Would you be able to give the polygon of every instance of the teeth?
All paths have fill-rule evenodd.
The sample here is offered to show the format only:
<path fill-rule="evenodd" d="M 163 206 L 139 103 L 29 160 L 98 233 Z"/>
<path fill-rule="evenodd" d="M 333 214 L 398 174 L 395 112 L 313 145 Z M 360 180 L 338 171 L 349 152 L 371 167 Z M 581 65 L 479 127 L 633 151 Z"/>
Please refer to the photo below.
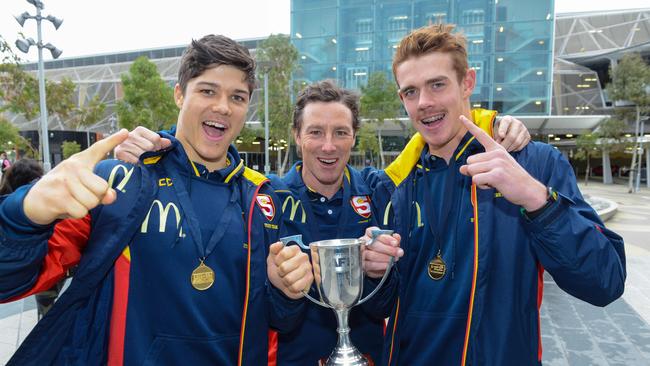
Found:
<path fill-rule="evenodd" d="M 218 122 L 212 121 L 204 121 L 203 123 L 209 126 L 221 129 L 225 129 L 226 127 L 226 126 Z"/>
<path fill-rule="evenodd" d="M 321 161 L 327 164 L 332 164 L 336 162 L 336 159 L 318 159 Z"/>
<path fill-rule="evenodd" d="M 421 119 L 422 123 L 423 123 L 427 124 L 438 121 L 444 118 L 445 116 L 444 112 L 443 114 L 439 114 L 435 116 L 429 117 L 422 120 Z"/>

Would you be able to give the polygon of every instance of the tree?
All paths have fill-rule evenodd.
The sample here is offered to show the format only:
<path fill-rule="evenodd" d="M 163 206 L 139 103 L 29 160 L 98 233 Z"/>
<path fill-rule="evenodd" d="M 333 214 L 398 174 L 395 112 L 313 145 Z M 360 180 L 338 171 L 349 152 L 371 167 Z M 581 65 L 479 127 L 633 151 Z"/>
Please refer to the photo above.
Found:
<path fill-rule="evenodd" d="M 0 100 L 4 103 L 0 107 L 0 113 L 8 110 L 13 113 L 22 115 L 28 120 L 36 119 L 40 114 L 38 79 L 32 74 L 24 71 L 20 64 L 8 62 L 0 65 Z M 76 85 L 67 77 L 58 82 L 45 80 L 47 112 L 49 116 L 57 116 L 62 119 L 70 118 L 72 122 L 69 128 L 77 128 L 81 125 L 87 126 L 93 124 L 101 119 L 105 109 L 105 105 L 97 100 L 89 104 L 89 107 L 77 106 L 75 102 Z"/>
<path fill-rule="evenodd" d="M 264 113 L 264 93 L 268 92 L 269 132 L 270 138 L 276 141 L 285 140 L 288 146 L 283 150 L 277 150 L 278 156 L 278 175 L 282 176 L 287 166 L 292 136 L 292 117 L 293 107 L 292 96 L 297 89 L 292 80 L 292 75 L 298 68 L 298 50 L 291 44 L 289 36 L 278 34 L 270 36 L 262 42 L 257 50 L 257 60 L 261 62 L 260 72 L 268 71 L 268 90 L 263 90 L 260 97 L 259 119 L 263 119 Z"/>
<path fill-rule="evenodd" d="M 631 53 L 622 57 L 615 68 L 610 68 L 609 72 L 613 82 L 606 87 L 610 98 L 620 104 L 626 104 L 621 102 L 625 102 L 633 104 L 636 112 L 635 123 L 635 138 L 638 142 L 640 121 L 643 114 L 647 115 L 650 108 L 650 94 L 648 90 L 650 87 L 650 68 L 641 57 L 639 54 Z M 631 165 L 631 172 L 629 182 L 629 187 L 631 193 L 633 190 L 633 173 L 636 168 L 637 162 L 637 149 L 635 145 Z M 638 158 L 640 163 L 641 157 Z"/>
<path fill-rule="evenodd" d="M 5 151 L 17 149 L 26 151 L 28 155 L 33 156 L 34 154 L 34 150 L 30 143 L 24 138 L 20 135 L 17 127 L 12 124 L 4 118 L 0 116 L 0 151 Z"/>
<path fill-rule="evenodd" d="M 382 130 L 384 122 L 388 119 L 394 119 L 398 116 L 401 105 L 396 89 L 395 84 L 389 80 L 384 72 L 374 72 L 369 77 L 367 86 L 361 88 L 362 94 L 360 102 L 361 106 L 360 113 L 362 117 L 372 123 L 376 124 L 377 137 L 380 157 L 381 167 L 383 169 L 385 165 L 383 153 Z"/>
<path fill-rule="evenodd" d="M 130 130 L 138 126 L 143 126 L 155 131 L 169 128 L 176 123 L 178 109 L 174 101 L 173 90 L 161 77 L 155 64 L 143 56 L 136 59 L 126 74 L 122 75 L 122 80 L 124 95 L 123 100 L 117 103 L 117 113 L 120 126 Z"/>
<path fill-rule="evenodd" d="M 573 157 L 578 160 L 586 160 L 585 181 L 585 185 L 588 184 L 588 181 L 591 169 L 590 164 L 590 158 L 599 153 L 597 146 L 597 142 L 598 138 L 597 134 L 591 133 L 590 131 L 586 131 L 580 135 L 576 139 L 577 152 Z"/>
<path fill-rule="evenodd" d="M 364 123 L 359 129 L 357 133 L 357 147 L 358 151 L 362 154 L 365 160 L 366 155 L 369 153 L 372 158 L 370 164 L 373 165 L 375 158 L 380 151 L 378 142 L 376 129 L 374 125 L 368 123 Z"/>
<path fill-rule="evenodd" d="M 62 148 L 63 158 L 66 159 L 75 154 L 81 151 L 81 147 L 80 144 L 75 141 L 63 141 L 62 146 Z"/>

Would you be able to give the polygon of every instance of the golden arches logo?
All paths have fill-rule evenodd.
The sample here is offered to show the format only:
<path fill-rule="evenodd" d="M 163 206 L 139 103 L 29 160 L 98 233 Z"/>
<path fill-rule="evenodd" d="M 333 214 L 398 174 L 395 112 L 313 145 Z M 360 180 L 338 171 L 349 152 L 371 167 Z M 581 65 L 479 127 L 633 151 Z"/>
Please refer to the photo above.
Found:
<path fill-rule="evenodd" d="M 290 221 L 294 221 L 296 213 L 299 207 L 301 208 L 302 214 L 301 223 L 305 223 L 306 221 L 306 214 L 302 205 L 301 201 L 299 200 L 296 201 L 293 196 L 289 195 L 284 201 L 282 207 L 282 209 L 283 215 L 285 211 L 286 213 L 286 207 L 289 202 L 291 202 Z"/>
<path fill-rule="evenodd" d="M 124 174 L 124 176 L 120 182 L 114 188 L 124 193 L 125 191 L 125 187 L 132 175 L 134 170 L 134 166 L 129 169 L 125 166 L 120 163 L 112 168 L 108 181 L 108 185 L 112 188 L 118 171 L 122 171 Z"/>
<path fill-rule="evenodd" d="M 422 227 L 423 225 L 422 219 L 421 216 L 421 210 L 420 206 L 418 202 L 414 202 L 414 204 L 416 211 L 416 222 L 417 226 L 415 227 Z M 389 219 L 390 211 L 392 207 L 392 201 L 389 201 L 385 208 L 383 218 L 383 225 L 388 225 L 389 223 Z"/>
<path fill-rule="evenodd" d="M 181 217 L 180 211 L 176 205 L 172 201 L 163 206 L 163 203 L 159 200 L 155 199 L 153 202 L 141 226 L 141 233 L 147 233 L 151 213 L 154 207 L 158 207 L 158 211 L 160 216 L 158 232 L 165 233 L 167 220 L 171 209 L 173 209 L 175 215 L 176 227 L 178 230 L 180 227 L 179 237 L 184 237 L 183 231 L 180 225 Z"/>

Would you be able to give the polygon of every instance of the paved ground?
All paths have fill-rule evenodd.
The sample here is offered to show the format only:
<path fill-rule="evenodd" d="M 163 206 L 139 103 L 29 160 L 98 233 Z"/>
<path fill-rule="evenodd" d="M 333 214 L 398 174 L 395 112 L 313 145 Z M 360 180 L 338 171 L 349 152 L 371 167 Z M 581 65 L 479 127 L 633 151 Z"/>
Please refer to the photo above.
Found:
<path fill-rule="evenodd" d="M 544 349 L 543 358 L 545 366 L 588 366 L 597 365 L 646 366 L 650 364 L 650 191 L 646 188 L 635 194 L 629 194 L 626 187 L 621 185 L 608 186 L 590 182 L 588 186 L 580 185 L 583 193 L 614 200 L 619 206 L 617 214 L 606 223 L 608 227 L 623 236 L 626 242 L 627 274 L 626 288 L 623 298 L 604 308 L 595 307 L 567 295 L 548 277 L 545 281 L 545 291 L 542 309 L 543 345 Z"/>
<path fill-rule="evenodd" d="M 623 236 L 626 243 L 628 277 L 624 297 L 605 308 L 598 308 L 570 297 L 557 287 L 550 277 L 546 278 L 542 314 L 544 366 L 607 366 L 611 365 L 640 366 L 650 365 L 650 190 L 646 188 L 635 194 L 628 194 L 624 185 L 605 186 L 597 183 L 591 183 L 587 186 L 580 186 L 584 193 L 609 199 L 618 203 L 619 211 L 606 225 Z M 24 301 L 0 305 L 0 365 L 4 365 L 13 353 L 20 342 L 36 323 L 35 301 L 32 297 Z"/>

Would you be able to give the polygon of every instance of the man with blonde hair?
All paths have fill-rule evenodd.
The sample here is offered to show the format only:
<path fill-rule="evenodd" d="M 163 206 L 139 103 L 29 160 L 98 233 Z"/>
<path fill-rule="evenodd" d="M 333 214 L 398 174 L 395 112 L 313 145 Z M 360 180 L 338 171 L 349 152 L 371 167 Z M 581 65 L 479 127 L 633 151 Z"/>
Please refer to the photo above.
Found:
<path fill-rule="evenodd" d="M 383 224 L 401 234 L 404 256 L 398 263 L 400 278 L 399 294 L 387 328 L 383 361 L 390 365 L 541 365 L 541 336 L 539 315 L 544 271 L 548 271 L 560 287 L 571 295 L 598 306 L 605 306 L 622 295 L 626 275 L 623 242 L 620 236 L 606 228 L 595 212 L 583 199 L 568 161 L 554 147 L 534 141 L 518 152 L 509 153 L 492 138 L 492 123 L 498 112 L 481 109 L 470 109 L 470 99 L 476 83 L 476 72 L 468 67 L 465 38 L 448 25 L 433 25 L 413 31 L 402 40 L 394 56 L 393 70 L 400 98 L 418 134 L 413 137 L 396 160 L 382 172 L 370 172 L 367 181 L 374 191 L 373 202 L 379 209 Z"/>

